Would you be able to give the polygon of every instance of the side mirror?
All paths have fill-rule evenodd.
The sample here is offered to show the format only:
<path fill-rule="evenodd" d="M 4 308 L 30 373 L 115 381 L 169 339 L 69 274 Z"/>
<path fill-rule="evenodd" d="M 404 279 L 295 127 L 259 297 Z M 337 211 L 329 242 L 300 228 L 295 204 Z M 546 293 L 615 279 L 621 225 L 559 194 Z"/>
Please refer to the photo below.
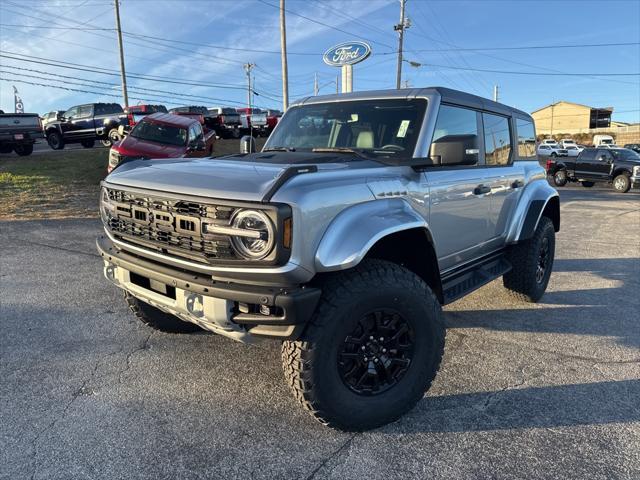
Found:
<path fill-rule="evenodd" d="M 191 151 L 203 151 L 206 149 L 206 145 L 204 141 L 202 140 L 193 140 L 193 141 L 189 143 L 188 149 Z"/>
<path fill-rule="evenodd" d="M 256 152 L 256 146 L 254 137 L 248 135 L 244 135 L 240 140 L 240 153 L 247 154 Z"/>
<path fill-rule="evenodd" d="M 440 138 L 431 144 L 430 157 L 435 165 L 475 165 L 478 161 L 479 150 L 477 147 L 477 135 L 449 135 Z"/>

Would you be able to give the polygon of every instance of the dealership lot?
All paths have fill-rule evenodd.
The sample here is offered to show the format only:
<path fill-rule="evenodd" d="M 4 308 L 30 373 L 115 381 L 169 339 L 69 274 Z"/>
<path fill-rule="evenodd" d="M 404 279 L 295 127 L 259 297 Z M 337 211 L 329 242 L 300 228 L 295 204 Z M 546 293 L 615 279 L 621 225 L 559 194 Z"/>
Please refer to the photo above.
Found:
<path fill-rule="evenodd" d="M 640 477 L 640 298 L 640 193 L 616 194 L 609 188 L 561 188 L 562 220 L 556 263 L 548 292 L 539 305 L 513 303 L 496 281 L 446 309 L 448 335 L 444 364 L 431 390 L 415 410 L 394 424 L 367 433 L 340 433 L 320 426 L 294 403 L 282 379 L 278 343 L 245 346 L 206 333 L 182 336 L 153 333 L 128 314 L 120 294 L 101 277 L 101 263 L 92 244 L 100 228 L 97 220 L 53 220 L 0 223 L 1 357 L 2 395 L 1 478 L 250 478 L 519 478 L 634 479 Z"/>

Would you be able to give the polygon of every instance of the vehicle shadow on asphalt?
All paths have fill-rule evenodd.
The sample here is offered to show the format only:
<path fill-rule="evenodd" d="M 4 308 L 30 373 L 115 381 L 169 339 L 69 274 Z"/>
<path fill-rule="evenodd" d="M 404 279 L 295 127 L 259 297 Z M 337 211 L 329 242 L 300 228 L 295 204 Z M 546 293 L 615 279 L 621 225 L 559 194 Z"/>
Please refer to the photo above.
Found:
<path fill-rule="evenodd" d="M 640 380 L 625 380 L 588 383 L 507 389 L 495 391 L 425 397 L 411 413 L 391 426 L 383 429 L 394 433 L 447 432 L 459 432 L 541 428 L 549 429 L 582 425 L 599 425 L 615 423 L 630 423 L 640 421 L 640 412 L 634 399 L 640 398 Z"/>
<path fill-rule="evenodd" d="M 637 319 L 640 312 L 640 303 L 635 293 L 640 285 L 639 258 L 606 258 L 604 259 L 557 259 L 554 264 L 554 272 L 583 272 L 609 280 L 619 282 L 619 286 L 608 288 L 591 288 L 546 292 L 539 304 L 516 309 L 474 310 L 447 310 L 445 314 L 448 328 L 484 328 L 497 331 L 507 331 L 549 333 L 614 337 L 619 344 L 640 349 L 640 332 L 637 325 Z"/>

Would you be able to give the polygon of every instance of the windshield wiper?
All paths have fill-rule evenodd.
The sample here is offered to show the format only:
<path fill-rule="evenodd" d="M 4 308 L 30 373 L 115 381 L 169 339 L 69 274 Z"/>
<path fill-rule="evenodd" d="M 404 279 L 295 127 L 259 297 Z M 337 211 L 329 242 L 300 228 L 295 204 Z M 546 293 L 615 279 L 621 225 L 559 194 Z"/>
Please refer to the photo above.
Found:
<path fill-rule="evenodd" d="M 347 147 L 324 147 L 320 148 L 313 148 L 311 152 L 318 153 L 344 153 L 355 154 L 360 157 L 366 159 L 372 159 L 372 156 L 365 154 L 363 150 L 357 150 Z"/>
<path fill-rule="evenodd" d="M 271 147 L 267 149 L 261 150 L 264 152 L 274 151 L 293 152 L 296 150 L 295 148 L 291 147 L 275 146 L 277 147 Z"/>

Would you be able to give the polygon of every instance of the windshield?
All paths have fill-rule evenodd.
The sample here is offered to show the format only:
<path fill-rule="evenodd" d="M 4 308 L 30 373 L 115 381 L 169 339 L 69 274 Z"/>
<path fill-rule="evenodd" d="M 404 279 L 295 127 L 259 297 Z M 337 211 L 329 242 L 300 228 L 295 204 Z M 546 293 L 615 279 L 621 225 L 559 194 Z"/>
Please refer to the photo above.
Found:
<path fill-rule="evenodd" d="M 308 151 L 331 148 L 356 149 L 376 157 L 412 157 L 426 108 L 426 100 L 420 99 L 407 100 L 403 99 L 389 99 L 387 100 L 370 100 L 335 102 L 320 104 L 303 105 L 291 108 L 282 118 L 278 126 L 269 139 L 264 149 L 283 147 L 300 151 Z"/>
<path fill-rule="evenodd" d="M 133 128 L 129 136 L 142 140 L 145 140 L 163 144 L 179 146 L 186 145 L 187 135 L 187 130 L 179 127 L 158 123 L 142 121 Z"/>
<path fill-rule="evenodd" d="M 611 139 L 602 139 L 600 142 L 601 144 L 606 145 L 611 145 L 613 144 L 613 140 Z"/>
<path fill-rule="evenodd" d="M 637 161 L 640 160 L 640 155 L 632 150 L 628 149 L 611 149 L 610 152 L 616 159 L 627 160 L 633 160 Z"/>

